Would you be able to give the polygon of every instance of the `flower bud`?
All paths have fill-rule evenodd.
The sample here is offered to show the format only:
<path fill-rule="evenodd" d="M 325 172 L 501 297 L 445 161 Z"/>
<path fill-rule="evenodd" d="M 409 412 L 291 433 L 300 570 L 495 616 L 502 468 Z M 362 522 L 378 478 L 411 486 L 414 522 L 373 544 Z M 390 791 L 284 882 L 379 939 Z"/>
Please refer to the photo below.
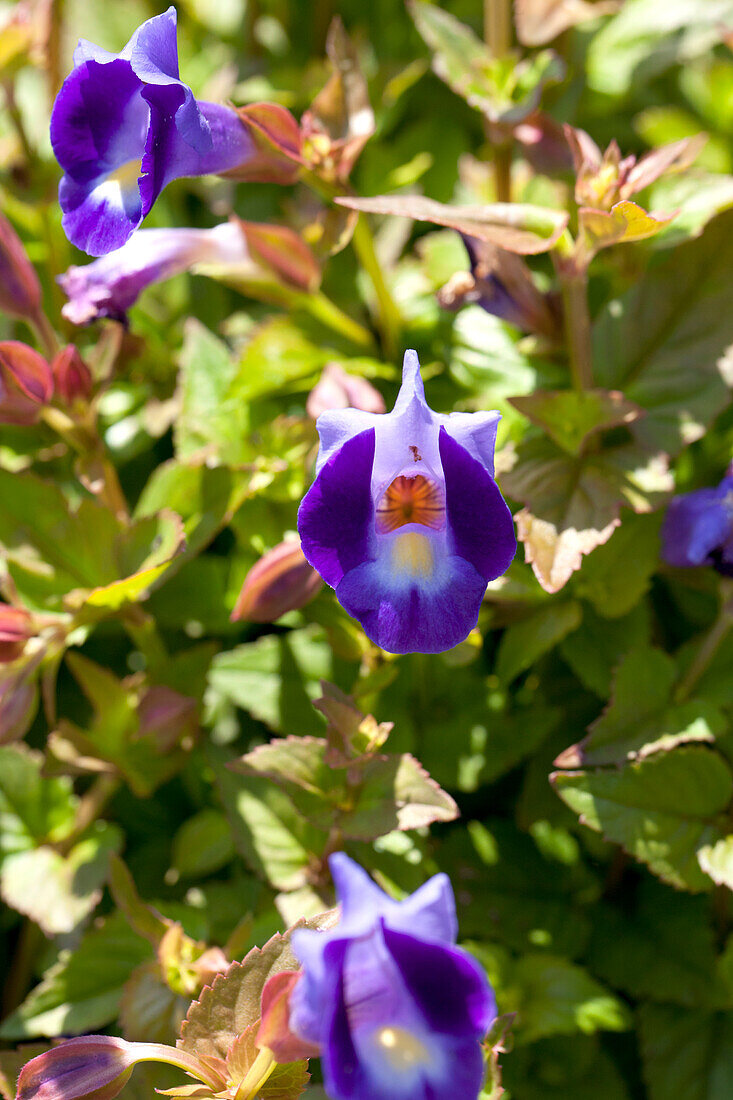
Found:
<path fill-rule="evenodd" d="M 169 751 L 186 736 L 195 736 L 199 727 L 196 700 L 185 696 L 164 685 L 154 685 L 145 692 L 138 705 L 139 727 L 139 736 L 152 738 L 161 752 Z"/>
<path fill-rule="evenodd" d="M 35 715 L 38 702 L 38 690 L 34 671 L 29 669 L 5 668 L 0 667 L 0 744 L 5 744 L 20 739 L 29 729 Z"/>
<path fill-rule="evenodd" d="M 122 1090 L 130 1075 L 136 1060 L 133 1045 L 113 1036 L 90 1036 L 71 1039 L 34 1058 L 23 1067 L 18 1079 L 16 1100 L 104 1100 L 111 1100 Z"/>
<path fill-rule="evenodd" d="M 256 1042 L 260 1049 L 267 1048 L 278 1063 L 288 1063 L 319 1055 L 319 1047 L 296 1036 L 289 1026 L 289 999 L 293 989 L 301 977 L 301 971 L 281 971 L 272 975 L 265 983 L 261 999 L 261 1020 Z"/>
<path fill-rule="evenodd" d="M 23 343 L 12 341 L 0 341 L 0 423 L 31 424 L 37 420 L 40 408 L 50 400 L 53 394 L 53 378 L 50 367 L 40 354 Z"/>
<path fill-rule="evenodd" d="M 4 603 L 0 602 L 0 663 L 12 662 L 22 653 L 26 642 L 34 633 L 31 616 L 24 608 L 13 607 Z"/>
<path fill-rule="evenodd" d="M 301 608 L 316 596 L 323 583 L 320 576 L 307 562 L 301 549 L 300 542 L 293 539 L 284 541 L 265 554 L 250 570 L 245 580 L 231 616 L 232 621 L 245 620 L 256 622 L 272 622 L 287 612 Z"/>
<path fill-rule="evenodd" d="M 349 374 L 336 363 L 328 363 L 324 368 L 320 379 L 307 399 L 306 410 L 309 416 L 315 420 L 323 412 L 328 410 L 351 407 L 374 413 L 385 413 L 386 407 L 382 396 L 366 379 Z"/>
<path fill-rule="evenodd" d="M 41 289 L 35 270 L 28 259 L 23 246 L 14 229 L 4 216 L 0 213 L 0 311 L 13 316 L 33 319 L 39 312 L 41 301 Z"/>
<path fill-rule="evenodd" d="M 71 405 L 79 398 L 86 400 L 90 395 L 92 387 L 92 375 L 76 347 L 72 345 L 68 345 L 54 357 L 51 367 L 57 395 L 64 404 Z"/>

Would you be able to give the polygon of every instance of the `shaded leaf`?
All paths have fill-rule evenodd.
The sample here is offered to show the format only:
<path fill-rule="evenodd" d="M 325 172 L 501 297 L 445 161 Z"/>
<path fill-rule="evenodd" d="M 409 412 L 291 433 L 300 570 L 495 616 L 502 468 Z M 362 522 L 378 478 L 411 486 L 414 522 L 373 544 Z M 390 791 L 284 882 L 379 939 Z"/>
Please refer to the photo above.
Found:
<path fill-rule="evenodd" d="M 711 889 L 711 881 L 698 866 L 697 851 L 721 839 L 722 817 L 733 795 L 733 778 L 730 769 L 721 756 L 705 749 L 689 746 L 627 764 L 618 770 L 556 772 L 552 777 L 553 786 L 565 803 L 579 816 L 582 823 L 601 833 L 609 840 L 622 845 L 627 852 L 665 881 L 694 892 Z"/>
<path fill-rule="evenodd" d="M 617 426 L 632 423 L 644 414 L 642 408 L 627 400 L 620 391 L 588 390 L 580 392 L 571 390 L 557 391 L 544 391 L 538 390 L 533 393 L 509 399 L 510 403 L 534 423 L 545 429 L 554 442 L 571 454 L 579 454 L 587 440 L 596 433 Z"/>
<path fill-rule="evenodd" d="M 692 170 L 680 175 L 669 176 L 657 181 L 650 190 L 648 202 L 651 207 L 677 211 L 673 222 L 654 237 L 652 243 L 653 248 L 673 247 L 687 240 L 700 236 L 707 224 L 718 214 L 733 206 L 733 176 L 709 173 L 698 170 Z"/>
<path fill-rule="evenodd" d="M 631 1027 L 631 1015 L 624 1003 L 582 968 L 561 957 L 528 954 L 519 960 L 512 975 L 518 989 L 517 1002 L 511 1006 L 517 1013 L 517 1029 L 524 1041 L 530 1042 L 542 1037 L 579 1031 L 588 1034 L 599 1030 L 622 1031 Z"/>
<path fill-rule="evenodd" d="M 582 614 L 581 606 L 575 601 L 561 602 L 553 601 L 550 605 L 541 607 L 527 618 L 508 627 L 503 633 L 497 657 L 496 673 L 502 681 L 508 684 L 519 674 L 529 668 L 540 658 L 580 625 Z"/>
<path fill-rule="evenodd" d="M 713 1013 L 701 1011 L 687 1011 L 673 1006 L 643 1005 L 639 1012 L 643 1071 L 651 1100 L 666 1100 L 675 1095 L 684 1096 L 686 1100 L 726 1100 L 730 1092 L 730 1083 L 733 1078 L 733 1016 L 729 1013 Z"/>
<path fill-rule="evenodd" d="M 632 612 L 648 589 L 659 562 L 659 529 L 662 517 L 660 513 L 625 516 L 622 524 L 606 543 L 596 549 L 593 554 L 584 559 L 580 570 L 575 579 L 574 591 L 592 604 L 596 612 L 607 619 L 616 619 Z"/>
<path fill-rule="evenodd" d="M 183 877 L 203 877 L 225 866 L 234 856 L 235 850 L 227 820 L 223 814 L 212 808 L 204 808 L 186 820 L 174 836 L 172 848 L 172 866 Z"/>

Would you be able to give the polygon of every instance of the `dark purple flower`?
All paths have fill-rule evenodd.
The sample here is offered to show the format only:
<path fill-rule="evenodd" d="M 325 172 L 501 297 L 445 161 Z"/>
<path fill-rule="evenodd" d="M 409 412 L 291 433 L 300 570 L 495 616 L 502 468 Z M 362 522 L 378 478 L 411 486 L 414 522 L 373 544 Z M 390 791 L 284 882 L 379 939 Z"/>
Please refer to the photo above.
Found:
<path fill-rule="evenodd" d="M 225 222 L 211 229 L 174 228 L 170 229 L 140 229 L 120 248 L 86 265 L 70 267 L 58 280 L 69 300 L 62 309 L 63 315 L 74 324 L 85 324 L 102 317 L 124 320 L 126 313 L 147 286 L 189 269 L 197 263 L 214 263 L 235 264 L 247 260 L 248 252 L 244 235 L 236 222 Z"/>
<path fill-rule="evenodd" d="M 333 1100 L 431 1100 L 451 1096 L 466 1100 L 476 1100 L 483 1082 L 484 1065 L 481 1041 L 496 1015 L 495 997 L 480 965 L 455 945 L 457 929 L 455 903 L 448 878 L 437 874 L 403 902 L 395 902 L 382 892 L 359 866 L 342 853 L 331 856 L 330 865 L 342 909 L 341 921 L 330 932 L 296 930 L 291 943 L 304 970 L 290 997 L 290 1025 L 295 1034 L 320 1048 L 326 1089 Z"/>
<path fill-rule="evenodd" d="M 493 478 L 493 458 L 499 412 L 436 414 L 426 404 L 417 354 L 412 350 L 405 353 L 402 387 L 392 413 L 381 415 L 355 409 L 333 410 L 323 413 L 316 422 L 321 441 L 316 479 L 300 505 L 298 524 L 304 554 L 375 643 L 391 652 L 439 652 L 457 645 L 475 627 L 486 584 L 507 569 L 517 549 L 512 518 Z"/>
<path fill-rule="evenodd" d="M 175 178 L 222 172 L 239 166 L 253 154 L 252 139 L 234 111 L 224 106 L 196 101 L 190 88 L 179 79 L 174 7 L 142 24 L 118 55 L 81 39 L 74 54 L 75 67 L 58 93 L 51 119 L 51 139 L 56 157 L 65 173 L 58 188 L 64 229 L 71 243 L 97 257 L 122 246 L 146 216 L 163 188 Z"/>
<path fill-rule="evenodd" d="M 687 567 L 710 565 L 726 576 L 733 576 L 733 473 L 726 475 L 716 488 L 705 488 L 674 498 L 669 505 L 661 531 L 662 555 L 665 561 L 674 566 Z"/>

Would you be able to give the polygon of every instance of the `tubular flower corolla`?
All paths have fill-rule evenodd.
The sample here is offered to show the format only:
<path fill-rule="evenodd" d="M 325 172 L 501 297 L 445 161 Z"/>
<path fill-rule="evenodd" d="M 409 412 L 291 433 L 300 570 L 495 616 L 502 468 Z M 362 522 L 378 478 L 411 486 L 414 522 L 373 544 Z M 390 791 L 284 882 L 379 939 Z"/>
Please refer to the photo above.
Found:
<path fill-rule="evenodd" d="M 496 1015 L 495 998 L 481 966 L 455 944 L 457 929 L 454 898 L 448 877 L 438 873 L 403 902 L 395 902 L 382 892 L 359 866 L 341 852 L 330 857 L 330 866 L 343 912 L 337 926 L 326 933 L 300 929 L 293 934 L 293 947 L 303 972 L 290 997 L 290 1026 L 296 1035 L 320 1048 L 326 1091 L 335 1100 L 431 1100 L 452 1096 L 476 1100 L 485 1075 L 481 1042 Z"/>
<path fill-rule="evenodd" d="M 64 229 L 71 243 L 98 257 L 122 246 L 149 212 L 162 189 L 175 178 L 222 172 L 242 165 L 253 153 L 252 141 L 235 112 L 224 106 L 195 100 L 191 89 L 179 79 L 175 8 L 140 25 L 120 54 L 114 54 L 81 39 L 74 53 L 74 67 L 57 96 L 51 119 L 51 139 L 55 155 L 65 173 L 58 188 Z"/>
<path fill-rule="evenodd" d="M 728 473 L 716 488 L 705 488 L 674 498 L 669 505 L 661 531 L 662 555 L 665 561 L 674 566 L 687 567 L 710 565 L 723 575 L 733 576 L 733 473 Z"/>
<path fill-rule="evenodd" d="M 517 548 L 512 518 L 493 478 L 493 457 L 499 412 L 436 414 L 426 404 L 417 353 L 405 353 L 402 386 L 393 411 L 385 416 L 354 409 L 330 410 L 316 421 L 321 443 L 314 482 L 300 505 L 298 524 L 304 556 L 334 590 L 343 607 L 361 622 L 369 638 L 390 652 L 440 652 L 459 644 L 475 626 L 487 583 L 507 570 Z"/>

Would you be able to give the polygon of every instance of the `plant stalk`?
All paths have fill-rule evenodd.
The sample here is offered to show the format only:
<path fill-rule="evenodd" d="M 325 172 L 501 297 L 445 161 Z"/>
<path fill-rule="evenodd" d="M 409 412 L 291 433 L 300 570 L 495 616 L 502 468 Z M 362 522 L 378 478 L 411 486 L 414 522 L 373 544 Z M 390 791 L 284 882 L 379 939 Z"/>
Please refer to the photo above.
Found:
<path fill-rule="evenodd" d="M 733 582 L 727 581 L 721 582 L 722 604 L 718 617 L 703 640 L 689 667 L 676 688 L 674 698 L 676 703 L 681 703 L 687 699 L 708 667 L 733 626 Z"/>
<path fill-rule="evenodd" d="M 313 294 L 303 295 L 299 304 L 317 320 L 335 332 L 343 336 L 351 342 L 365 349 L 374 349 L 374 340 L 371 333 L 363 326 L 344 313 L 332 300 L 319 291 Z"/>
<path fill-rule="evenodd" d="M 395 360 L 398 352 L 398 341 L 401 324 L 400 314 L 390 292 L 377 256 L 372 233 L 365 215 L 359 214 L 353 234 L 353 243 L 355 251 L 363 267 L 371 281 L 378 301 L 380 328 L 385 355 L 391 360 Z"/>
<path fill-rule="evenodd" d="M 511 0 L 484 0 L 484 38 L 494 58 L 501 59 L 509 53 L 513 45 L 511 4 Z M 492 140 L 492 125 L 487 119 L 486 124 L 487 137 L 493 146 L 493 167 L 496 202 L 512 202 L 511 175 L 513 156 L 513 143 L 511 139 L 497 142 Z"/>

